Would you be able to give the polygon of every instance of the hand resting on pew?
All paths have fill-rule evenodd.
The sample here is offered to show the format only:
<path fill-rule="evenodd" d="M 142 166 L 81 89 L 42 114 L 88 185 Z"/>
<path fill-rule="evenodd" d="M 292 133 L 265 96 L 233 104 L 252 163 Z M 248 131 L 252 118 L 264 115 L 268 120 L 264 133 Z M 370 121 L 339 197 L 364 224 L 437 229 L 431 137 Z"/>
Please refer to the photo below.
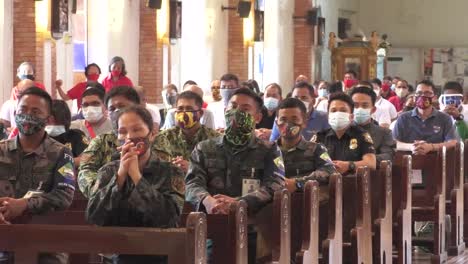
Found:
<path fill-rule="evenodd" d="M 203 201 L 203 205 L 204 205 L 208 214 L 228 214 L 229 212 L 229 208 L 232 203 L 237 201 L 236 199 L 225 195 L 217 194 L 218 195 L 211 196 L 211 195 L 206 197 Z"/>
<path fill-rule="evenodd" d="M 6 221 L 2 213 L 0 213 L 0 224 L 12 224 L 10 222 Z"/>
<path fill-rule="evenodd" d="M 19 216 L 20 216 L 26 211 L 27 207 L 27 199 L 23 198 L 19 199 L 15 199 L 10 197 L 1 197 L 0 200 L 0 215 L 2 215 L 0 219 L 2 218 L 7 221 L 12 220 Z"/>

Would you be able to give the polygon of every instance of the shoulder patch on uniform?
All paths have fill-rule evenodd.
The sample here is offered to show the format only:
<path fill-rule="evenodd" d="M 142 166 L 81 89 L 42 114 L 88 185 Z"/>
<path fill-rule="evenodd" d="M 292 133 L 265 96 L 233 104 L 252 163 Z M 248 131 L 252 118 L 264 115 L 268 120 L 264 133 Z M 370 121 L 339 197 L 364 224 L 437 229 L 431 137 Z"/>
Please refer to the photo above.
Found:
<path fill-rule="evenodd" d="M 322 155 L 321 153 L 320 158 L 328 163 L 332 163 L 332 161 L 328 153 L 326 152 L 322 153 Z"/>
<path fill-rule="evenodd" d="M 317 134 L 314 134 L 311 139 L 310 141 L 316 143 L 317 141 Z"/>
<path fill-rule="evenodd" d="M 373 144 L 373 142 L 372 138 L 368 132 L 366 132 L 362 135 L 364 136 L 364 140 L 369 143 L 372 144 Z"/>
<path fill-rule="evenodd" d="M 71 163 L 67 163 L 62 166 L 62 167 L 58 169 L 58 171 L 62 176 L 66 178 L 73 179 L 74 177 L 74 171 L 73 167 Z"/>
<path fill-rule="evenodd" d="M 82 143 L 86 145 L 89 145 L 90 143 L 89 139 L 85 136 L 82 136 Z"/>
<path fill-rule="evenodd" d="M 278 169 L 282 170 L 283 172 L 284 170 L 284 163 L 282 157 L 278 157 L 274 159 L 274 163 Z"/>

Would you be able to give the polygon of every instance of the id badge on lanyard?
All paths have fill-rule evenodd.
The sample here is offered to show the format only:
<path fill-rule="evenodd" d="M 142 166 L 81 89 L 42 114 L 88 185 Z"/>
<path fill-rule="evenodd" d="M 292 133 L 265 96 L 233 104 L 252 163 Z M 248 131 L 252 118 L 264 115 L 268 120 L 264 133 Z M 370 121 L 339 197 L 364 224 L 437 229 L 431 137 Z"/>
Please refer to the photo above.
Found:
<path fill-rule="evenodd" d="M 257 191 L 260 187 L 260 180 L 255 178 L 255 168 L 252 168 L 251 170 L 251 174 L 250 178 L 243 178 L 242 183 L 242 196 L 244 196 L 250 193 Z"/>

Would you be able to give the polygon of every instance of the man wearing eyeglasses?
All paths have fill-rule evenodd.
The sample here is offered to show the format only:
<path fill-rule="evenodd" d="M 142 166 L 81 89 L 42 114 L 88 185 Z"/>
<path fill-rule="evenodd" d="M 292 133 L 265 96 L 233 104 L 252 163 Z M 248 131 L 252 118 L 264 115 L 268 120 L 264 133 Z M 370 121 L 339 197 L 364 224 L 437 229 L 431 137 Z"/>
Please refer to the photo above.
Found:
<path fill-rule="evenodd" d="M 188 170 L 188 163 L 192 150 L 195 148 L 196 144 L 204 140 L 219 136 L 218 132 L 201 124 L 200 120 L 204 113 L 202 108 L 203 100 L 199 95 L 191 91 L 186 91 L 178 95 L 176 103 L 175 118 L 176 127 L 171 128 L 163 131 L 158 134 L 155 140 L 154 145 L 157 149 L 168 154 L 172 158 L 172 162 L 179 167 L 186 173 Z"/>
<path fill-rule="evenodd" d="M 411 111 L 406 112 L 400 115 L 396 122 L 393 132 L 393 138 L 399 142 L 414 144 L 412 146 L 413 153 L 417 155 L 424 155 L 432 151 L 436 151 L 440 149 L 444 146 L 448 147 L 455 147 L 457 138 L 454 126 L 450 116 L 436 109 L 432 105 L 432 101 L 436 99 L 434 84 L 427 80 L 419 82 L 416 89 L 415 97 L 416 107 Z"/>

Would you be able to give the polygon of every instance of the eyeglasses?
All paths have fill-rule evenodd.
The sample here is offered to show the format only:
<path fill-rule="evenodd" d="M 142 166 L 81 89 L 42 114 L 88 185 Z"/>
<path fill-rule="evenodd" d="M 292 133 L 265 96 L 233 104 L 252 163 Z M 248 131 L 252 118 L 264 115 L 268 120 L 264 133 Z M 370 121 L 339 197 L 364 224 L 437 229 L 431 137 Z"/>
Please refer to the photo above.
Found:
<path fill-rule="evenodd" d="M 430 97 L 434 96 L 434 93 L 429 91 L 421 92 L 423 91 L 418 91 L 414 94 L 417 96 L 423 96 Z"/>

